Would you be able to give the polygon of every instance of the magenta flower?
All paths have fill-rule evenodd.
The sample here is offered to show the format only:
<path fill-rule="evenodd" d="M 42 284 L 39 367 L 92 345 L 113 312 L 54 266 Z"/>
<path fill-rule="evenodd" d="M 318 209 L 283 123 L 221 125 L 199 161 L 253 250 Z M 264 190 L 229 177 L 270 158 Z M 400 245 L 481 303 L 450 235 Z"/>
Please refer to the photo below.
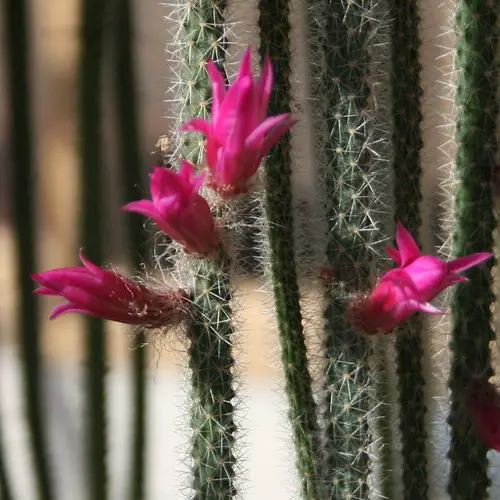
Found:
<path fill-rule="evenodd" d="M 446 314 L 428 303 L 447 287 L 460 282 L 466 282 L 467 278 L 459 275 L 458 273 L 479 264 L 492 257 L 492 253 L 478 253 L 446 262 L 437 257 L 421 255 L 416 243 L 410 233 L 398 222 L 396 238 L 398 248 L 387 248 L 386 250 L 398 267 L 384 274 L 369 295 L 355 298 L 348 307 L 347 316 L 353 327 L 368 334 L 383 333 L 389 333 L 398 325 L 404 322 L 413 314 L 418 311 L 430 314 Z"/>
<path fill-rule="evenodd" d="M 153 327 L 162 326 L 179 322 L 183 319 L 186 313 L 185 305 L 187 299 L 184 291 L 170 291 L 159 293 L 136 283 L 118 273 L 100 268 L 88 260 L 80 250 L 80 259 L 85 267 L 71 267 L 55 269 L 32 275 L 32 279 L 41 286 L 33 292 L 40 295 L 60 296 L 66 299 L 67 303 L 59 305 L 53 311 L 49 319 L 54 319 L 66 313 L 78 313 L 123 323 Z"/>
<path fill-rule="evenodd" d="M 254 81 L 251 68 L 251 50 L 249 47 L 244 53 L 236 80 L 226 91 L 224 77 L 212 61 L 208 61 L 208 71 L 212 86 L 212 120 L 193 119 L 184 124 L 181 130 L 199 132 L 207 136 L 206 160 L 211 173 L 210 185 L 223 196 L 229 197 L 246 191 L 250 179 L 256 172 L 262 160 L 271 148 L 293 124 L 289 113 L 267 117 L 267 109 L 273 85 L 273 74 L 270 59 L 266 55 L 260 78 Z"/>
<path fill-rule="evenodd" d="M 469 415 L 472 424 L 485 447 L 500 451 L 500 395 L 496 387 L 485 379 L 480 379 L 475 381 L 467 388 L 466 395 L 466 402 Z"/>
<path fill-rule="evenodd" d="M 183 161 L 179 174 L 167 168 L 156 167 L 150 177 L 150 187 L 152 200 L 142 200 L 129 203 L 122 208 L 122 210 L 141 214 L 153 220 L 168 236 L 182 244 L 186 252 L 206 256 L 212 253 L 217 246 L 219 241 L 214 219 L 207 202 L 198 192 L 204 182 L 204 174 L 195 176 L 193 165 L 187 161 Z"/>

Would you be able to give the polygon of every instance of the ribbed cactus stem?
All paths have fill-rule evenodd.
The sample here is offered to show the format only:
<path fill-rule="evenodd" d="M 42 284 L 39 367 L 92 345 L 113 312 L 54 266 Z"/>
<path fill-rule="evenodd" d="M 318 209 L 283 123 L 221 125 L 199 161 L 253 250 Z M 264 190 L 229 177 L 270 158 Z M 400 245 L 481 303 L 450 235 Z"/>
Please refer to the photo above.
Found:
<path fill-rule="evenodd" d="M 82 241 L 86 256 L 93 262 L 100 266 L 103 256 L 102 225 L 103 204 L 102 175 L 102 159 L 101 116 L 102 64 L 104 33 L 104 22 L 106 18 L 106 1 L 96 0 L 89 0 L 82 3 L 82 21 L 80 30 L 81 50 L 79 66 L 79 102 L 80 134 L 82 209 L 81 219 Z M 102 319 L 88 317 L 86 321 L 87 386 L 86 390 L 87 404 L 87 475 L 89 482 L 90 497 L 94 500 L 105 500 L 107 496 L 107 442 L 105 400 L 106 340 Z"/>
<path fill-rule="evenodd" d="M 395 219 L 411 232 L 413 237 L 418 241 L 418 230 L 421 224 L 420 210 L 419 206 L 422 198 L 420 185 L 421 177 L 420 152 L 422 145 L 420 95 L 421 97 L 419 51 L 420 46 L 419 31 L 420 21 L 417 0 L 391 0 L 392 36 L 392 71 L 393 117 L 394 121 L 393 136 L 394 156 L 393 160 L 394 176 Z M 417 315 L 398 329 L 396 344 L 396 371 L 397 369 L 400 407 L 400 426 L 402 445 L 403 495 L 406 500 L 424 500 L 427 496 L 428 487 L 426 463 L 426 442 L 425 417 L 426 411 L 424 391 L 425 382 L 422 365 L 423 350 L 421 317 Z"/>
<path fill-rule="evenodd" d="M 131 0 L 116 0 L 113 5 L 114 9 L 114 52 L 113 56 L 115 84 L 116 111 L 119 146 L 119 162 L 121 168 L 125 201 L 130 201 L 137 196 L 139 188 L 143 183 L 144 171 L 141 158 L 136 88 L 135 79 L 134 37 L 133 8 Z M 144 331 L 138 331 L 133 341 L 133 403 L 132 407 L 133 419 L 131 461 L 129 475 L 130 479 L 129 496 L 130 500 L 140 500 L 145 497 L 146 447 L 146 422 L 147 418 L 146 389 L 147 360 L 146 335 Z M 142 220 L 138 215 L 132 214 L 129 217 L 128 232 L 131 264 L 136 270 L 142 265 L 145 248 L 145 239 Z"/>
<path fill-rule="evenodd" d="M 181 51 L 180 89 L 175 89 L 181 97 L 179 118 L 184 121 L 191 118 L 210 118 L 211 93 L 208 75 L 205 64 L 207 60 L 212 59 L 222 69 L 227 44 L 224 11 L 227 6 L 227 0 L 190 0 L 184 2 L 179 8 L 180 21 L 182 25 L 177 35 L 177 42 Z M 203 162 L 204 148 L 199 136 L 184 133 L 181 137 L 181 147 L 183 155 L 193 163 L 198 164 Z"/>
<path fill-rule="evenodd" d="M 316 15 L 322 18 L 324 67 L 316 92 L 313 86 L 313 96 L 317 101 L 321 115 L 315 118 L 326 121 L 326 135 L 323 146 L 325 163 L 320 171 L 328 229 L 325 252 L 328 266 L 334 271 L 334 281 L 328 288 L 324 315 L 325 327 L 324 355 L 326 363 L 325 379 L 327 399 L 324 405 L 324 418 L 326 426 L 326 469 L 330 499 L 348 498 L 365 499 L 369 495 L 368 477 L 371 471 L 369 452 L 372 436 L 368 421 L 375 397 L 374 375 L 370 367 L 371 348 L 366 338 L 354 331 L 345 318 L 346 306 L 351 296 L 367 290 L 371 283 L 377 244 L 382 240 L 380 217 L 385 213 L 376 190 L 388 179 L 381 165 L 374 162 L 370 152 L 373 148 L 370 142 L 374 124 L 371 120 L 369 41 L 377 22 L 370 13 L 371 2 L 325 2 L 312 2 Z"/>
<path fill-rule="evenodd" d="M 221 249 L 219 262 L 201 261 L 196 271 L 195 282 L 196 288 L 192 297 L 192 319 L 187 333 L 190 342 L 189 355 L 189 363 L 192 374 L 192 404 L 191 425 L 193 433 L 191 454 L 193 459 L 192 477 L 193 499 L 200 500 L 221 500 L 230 499 L 236 495 L 234 446 L 236 427 L 234 419 L 234 403 L 232 339 L 233 330 L 230 305 L 231 295 L 228 271 L 230 267 L 229 257 Z"/>
<path fill-rule="evenodd" d="M 456 225 L 453 242 L 454 253 L 457 257 L 483 251 L 492 251 L 494 223 L 491 181 L 498 159 L 497 124 L 498 114 L 498 34 L 498 3 L 487 0 L 458 0 L 456 10 L 457 48 L 456 68 L 458 72 L 458 82 L 456 98 L 458 109 L 456 136 L 457 145 L 456 172 L 458 183 L 456 190 Z M 488 477 L 486 449 L 475 433 L 471 431 L 463 402 L 465 389 L 472 377 L 492 375 L 489 343 L 495 337 L 491 327 L 491 308 L 494 298 L 491 288 L 492 278 L 489 266 L 471 270 L 466 274 L 471 281 L 456 286 L 452 304 L 452 337 L 450 345 L 452 360 L 450 380 L 451 396 L 451 410 L 449 421 L 451 428 L 451 444 L 449 455 L 451 462 L 451 474 L 448 490 L 452 500 L 467 498 L 485 498 L 490 481 Z"/>
<path fill-rule="evenodd" d="M 11 186 L 9 190 L 16 261 L 16 283 L 19 294 L 16 315 L 19 338 L 20 356 L 23 375 L 25 415 L 27 421 L 38 496 L 39 500 L 50 500 L 54 498 L 45 437 L 46 433 L 42 399 L 43 367 L 40 345 L 39 311 L 30 275 L 36 271 L 36 230 L 37 226 L 35 201 L 36 177 L 37 168 L 34 151 L 32 123 L 31 92 L 30 85 L 33 81 L 31 74 L 32 63 L 31 59 L 29 2 L 22 0 L 6 0 L 3 5 L 6 83 L 7 89 L 6 100 L 10 122 L 8 126 L 10 159 L 9 164 Z"/>
<path fill-rule="evenodd" d="M 293 215 L 292 208 L 290 134 L 286 134 L 272 150 L 265 163 L 266 213 L 268 225 L 269 254 L 272 279 L 285 378 L 285 388 L 289 404 L 289 413 L 297 456 L 297 466 L 303 499 L 322 499 L 320 477 L 320 448 L 316 404 L 313 397 L 312 380 L 309 370 L 301 313 L 295 261 Z M 258 6 L 259 10 L 260 48 L 261 58 L 267 52 L 271 57 L 276 78 L 274 91 L 269 106 L 269 114 L 274 115 L 290 111 L 291 91 L 290 77 L 291 73 L 290 26 L 290 0 L 260 0 Z"/>

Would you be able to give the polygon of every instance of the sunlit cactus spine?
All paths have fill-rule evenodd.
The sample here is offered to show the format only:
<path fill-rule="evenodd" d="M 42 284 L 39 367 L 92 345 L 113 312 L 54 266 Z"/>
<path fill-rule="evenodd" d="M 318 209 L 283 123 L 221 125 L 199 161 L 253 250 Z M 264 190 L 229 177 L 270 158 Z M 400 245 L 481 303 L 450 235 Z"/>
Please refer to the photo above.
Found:
<path fill-rule="evenodd" d="M 326 307 L 324 315 L 325 397 L 322 406 L 322 415 L 325 427 L 325 480 L 328 486 L 328 498 L 367 498 L 370 490 L 369 483 L 374 436 L 369 420 L 374 417 L 377 405 L 376 374 L 372 360 L 373 351 L 370 342 L 346 320 L 346 307 L 353 296 L 367 291 L 373 283 L 380 261 L 385 232 L 392 225 L 384 194 L 390 192 L 391 178 L 388 162 L 380 161 L 378 155 L 387 153 L 388 138 L 378 129 L 373 95 L 379 75 L 373 64 L 371 51 L 379 33 L 387 29 L 386 12 L 374 8 L 372 2 L 334 2 L 317 0 L 309 2 L 309 34 L 312 53 L 321 55 L 312 58 L 311 73 L 312 99 L 316 105 L 313 111 L 316 159 L 319 169 L 319 182 L 327 223 L 324 247 L 325 263 L 332 277 L 326 288 Z"/>
<path fill-rule="evenodd" d="M 457 112 L 456 135 L 457 148 L 455 174 L 457 181 L 455 203 L 455 213 L 456 221 L 453 242 L 453 253 L 458 257 L 481 251 L 492 252 L 495 225 L 491 184 L 498 160 L 497 122 L 498 118 L 498 53 L 499 31 L 498 21 L 499 7 L 497 3 L 486 0 L 458 0 L 455 19 L 457 36 L 456 55 L 457 84 L 456 97 Z M 452 361 L 449 385 L 451 389 L 451 411 L 448 422 L 451 428 L 451 445 L 449 453 L 451 469 L 448 491 L 452 500 L 467 498 L 486 498 L 489 485 L 487 450 L 476 433 L 472 431 L 464 402 L 464 392 L 477 378 L 489 378 L 492 374 L 490 355 L 490 341 L 495 338 L 491 323 L 491 307 L 494 301 L 490 267 L 470 271 L 468 283 L 457 285 L 452 302 L 452 336 L 450 345 Z"/>

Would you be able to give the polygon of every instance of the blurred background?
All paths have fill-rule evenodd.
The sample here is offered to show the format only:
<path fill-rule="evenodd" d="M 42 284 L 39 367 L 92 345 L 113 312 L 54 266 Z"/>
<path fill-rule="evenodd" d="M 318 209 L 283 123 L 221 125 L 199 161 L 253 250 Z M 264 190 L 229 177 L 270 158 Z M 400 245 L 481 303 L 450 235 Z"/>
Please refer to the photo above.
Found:
<path fill-rule="evenodd" d="M 74 0 L 38 0 L 29 2 L 31 91 L 34 140 L 34 199 L 36 218 L 36 270 L 76 265 L 81 241 L 78 222 L 80 198 L 77 87 L 80 3 Z M 238 370 L 244 399 L 238 415 L 245 435 L 242 468 L 249 473 L 241 491 L 245 499 L 288 499 L 299 498 L 293 467 L 293 457 L 280 378 L 281 372 L 273 317 L 269 314 L 271 296 L 258 291 L 263 285 L 258 276 L 237 280 L 241 293 L 237 340 Z M 6 79 L 6 59 L 4 50 L 0 74 L 0 434 L 8 472 L 18 500 L 36 500 L 26 424 L 19 356 L 18 308 L 19 296 L 16 281 L 17 252 L 13 233 L 11 204 L 13 193 L 9 168 L 9 106 Z M 57 498 L 76 500 L 86 498 L 83 417 L 85 405 L 83 387 L 84 358 L 82 318 L 68 314 L 52 322 L 46 319 L 57 301 L 45 296 L 39 303 L 40 344 L 43 356 L 42 402 L 48 429 L 50 462 L 57 487 Z M 185 361 L 181 347 L 174 338 L 148 348 L 147 389 L 148 393 L 147 480 L 147 500 L 185 498 L 187 485 L 187 465 L 182 461 L 189 432 L 187 425 L 188 400 Z M 424 208 L 428 228 L 423 238 L 429 248 L 434 244 L 431 207 L 437 192 L 438 168 L 449 163 L 451 143 L 446 145 L 451 101 L 447 100 L 452 61 L 450 32 L 443 36 L 451 11 L 451 3 L 437 5 L 433 0 L 422 0 L 424 118 Z M 165 50 L 168 41 L 171 7 L 156 0 L 134 2 L 136 76 L 142 165 L 146 177 L 149 167 L 162 161 L 159 138 L 169 134 L 169 67 Z M 107 411 L 109 415 L 110 499 L 127 499 L 131 424 L 131 330 L 117 324 L 106 324 L 109 359 Z M 126 231 L 123 226 L 127 216 L 118 210 L 123 203 L 123 187 L 120 177 L 114 98 L 116 87 L 112 73 L 112 52 L 104 51 L 103 114 L 104 171 L 102 179 L 105 204 L 102 220 L 105 243 L 104 263 L 111 262 L 125 271 L 131 271 L 127 264 Z M 296 1 L 292 10 L 297 64 L 294 84 L 300 105 L 306 95 L 303 70 L 307 64 L 307 53 L 301 41 L 301 16 L 305 2 Z M 234 29 L 242 33 L 234 52 L 240 52 L 247 39 L 257 44 L 254 2 L 229 1 L 229 11 L 242 22 Z M 294 181 L 298 198 L 314 197 L 309 181 L 312 174 L 306 159 Z M 303 116 L 293 139 L 307 155 L 307 116 Z M 5 48 L 5 16 L 0 24 L 1 47 Z"/>

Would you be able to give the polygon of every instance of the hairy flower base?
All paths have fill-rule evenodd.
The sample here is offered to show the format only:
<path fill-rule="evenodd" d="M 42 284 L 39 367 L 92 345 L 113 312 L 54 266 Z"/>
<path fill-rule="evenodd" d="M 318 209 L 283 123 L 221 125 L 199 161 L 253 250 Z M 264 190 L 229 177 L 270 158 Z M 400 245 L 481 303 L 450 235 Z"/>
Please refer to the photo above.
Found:
<path fill-rule="evenodd" d="M 32 275 L 32 279 L 41 286 L 33 292 L 39 295 L 60 296 L 68 301 L 56 307 L 49 318 L 54 319 L 66 313 L 78 313 L 127 324 L 140 325 L 148 327 L 160 327 L 178 323 L 187 316 L 187 294 L 182 290 L 168 290 L 159 292 L 136 283 L 119 273 L 98 267 L 90 261 L 80 251 L 80 258 L 85 267 L 70 267 L 51 270 Z"/>
<path fill-rule="evenodd" d="M 435 308 L 430 302 L 445 289 L 454 284 L 468 282 L 467 278 L 458 274 L 463 271 L 478 265 L 492 257 L 491 253 L 477 253 L 446 262 L 437 257 L 422 255 L 415 241 L 410 233 L 398 222 L 396 240 L 399 248 L 387 248 L 386 251 L 395 262 L 397 267 L 382 275 L 377 284 L 369 294 L 355 297 L 348 306 L 346 312 L 346 318 L 356 330 L 369 334 L 375 334 L 380 333 L 387 334 L 393 331 L 395 327 L 404 322 L 417 312 L 437 315 L 446 313 Z"/>

